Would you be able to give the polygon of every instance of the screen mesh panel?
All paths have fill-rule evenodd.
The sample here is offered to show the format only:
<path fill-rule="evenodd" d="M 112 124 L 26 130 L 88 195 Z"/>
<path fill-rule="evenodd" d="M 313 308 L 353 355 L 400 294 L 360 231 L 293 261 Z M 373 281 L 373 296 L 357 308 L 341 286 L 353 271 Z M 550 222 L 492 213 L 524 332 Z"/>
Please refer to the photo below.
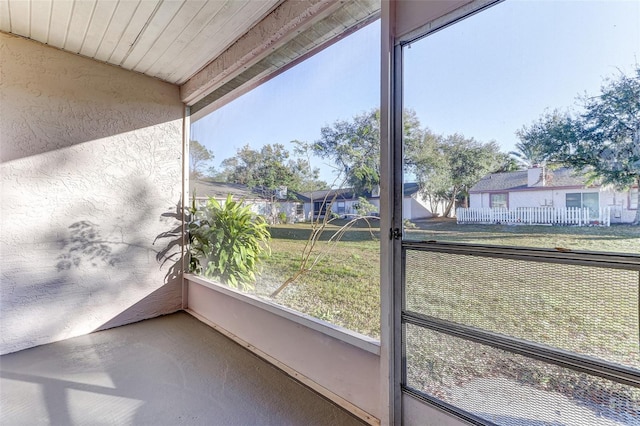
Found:
<path fill-rule="evenodd" d="M 432 396 L 492 422 L 502 425 L 579 425 L 583 426 L 634 425 L 640 424 L 640 389 L 574 371 L 413 325 L 407 323 L 405 330 L 407 386 Z"/>
<path fill-rule="evenodd" d="M 444 253 L 406 250 L 405 283 L 406 310 L 571 351 L 579 354 L 593 356 L 640 370 L 638 293 L 639 271 L 561 264 Z"/>

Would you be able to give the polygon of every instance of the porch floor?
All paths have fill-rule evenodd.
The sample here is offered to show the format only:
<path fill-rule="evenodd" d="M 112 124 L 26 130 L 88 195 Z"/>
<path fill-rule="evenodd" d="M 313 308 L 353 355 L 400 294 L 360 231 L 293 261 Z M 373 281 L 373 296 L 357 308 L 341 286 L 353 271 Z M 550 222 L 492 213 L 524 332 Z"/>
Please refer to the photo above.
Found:
<path fill-rule="evenodd" d="M 0 425 L 35 425 L 39 424 L 70 425 L 88 424 L 211 425 L 363 425 L 359 420 L 188 314 L 182 312 L 30 349 L 0 357 Z"/>

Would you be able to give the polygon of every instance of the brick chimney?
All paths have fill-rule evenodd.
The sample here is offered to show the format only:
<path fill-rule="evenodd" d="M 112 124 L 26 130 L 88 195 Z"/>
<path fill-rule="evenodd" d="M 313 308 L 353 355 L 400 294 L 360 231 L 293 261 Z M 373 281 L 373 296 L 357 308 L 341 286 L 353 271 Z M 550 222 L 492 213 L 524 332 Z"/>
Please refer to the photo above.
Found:
<path fill-rule="evenodd" d="M 537 164 L 528 169 L 528 174 L 527 187 L 535 187 L 544 186 L 544 177 L 543 175 L 544 171 L 544 167 L 539 167 Z"/>

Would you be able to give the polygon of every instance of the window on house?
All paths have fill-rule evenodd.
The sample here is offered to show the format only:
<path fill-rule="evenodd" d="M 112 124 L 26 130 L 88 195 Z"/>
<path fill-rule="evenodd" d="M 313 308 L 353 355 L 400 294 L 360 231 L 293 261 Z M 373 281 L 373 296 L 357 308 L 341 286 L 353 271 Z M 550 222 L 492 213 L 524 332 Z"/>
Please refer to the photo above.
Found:
<path fill-rule="evenodd" d="M 566 208 L 588 208 L 591 217 L 598 215 L 599 211 L 599 193 L 579 193 L 566 193 Z"/>
<path fill-rule="evenodd" d="M 329 203 L 330 202 L 322 200 L 324 201 L 315 201 L 314 204 L 314 216 L 318 217 L 326 215 L 329 204 Z"/>
<path fill-rule="evenodd" d="M 336 42 L 325 49 L 193 123 L 190 138 L 212 151 L 206 164 L 198 163 L 198 179 L 192 179 L 192 188 L 199 197 L 213 196 L 224 199 L 230 192 L 234 199 L 255 200 L 263 207 L 258 211 L 270 234 L 269 251 L 264 253 L 255 279 L 240 289 L 267 300 L 377 339 L 380 332 L 380 280 L 379 275 L 380 253 L 379 224 L 369 221 L 372 233 L 366 232 L 369 225 L 360 221 L 352 228 L 341 228 L 349 221 L 329 214 L 330 204 L 334 211 L 345 212 L 346 203 L 335 198 L 343 191 L 364 193 L 377 183 L 379 169 L 380 23 L 375 21 Z M 369 174 L 359 174 L 358 165 L 362 165 Z M 220 278 L 212 276 L 211 280 L 220 282 Z"/>
<path fill-rule="evenodd" d="M 639 196 L 640 188 L 633 188 L 630 190 L 629 197 L 629 208 L 632 209 L 638 209 L 639 207 Z"/>
<path fill-rule="evenodd" d="M 507 198 L 507 194 L 505 193 L 496 193 L 494 194 L 490 194 L 490 207 L 493 208 L 506 208 L 508 207 Z"/>
<path fill-rule="evenodd" d="M 569 208 L 582 208 L 582 194 L 580 193 L 567 193 L 566 196 L 566 207 Z"/>
<path fill-rule="evenodd" d="M 407 204 L 402 214 L 415 213 L 414 226 L 404 228 L 398 263 L 402 265 L 400 307 L 403 348 L 395 354 L 404 362 L 401 386 L 406 395 L 443 408 L 477 424 L 638 424 L 640 417 L 640 317 L 640 240 L 632 215 L 622 215 L 623 223 L 607 227 L 607 205 L 625 199 L 628 193 L 589 181 L 580 170 L 581 158 L 574 158 L 575 167 L 546 163 L 556 144 L 539 153 L 540 140 L 566 135 L 565 144 L 582 135 L 568 133 L 568 116 L 587 127 L 595 124 L 575 104 L 576 94 L 589 93 L 588 102 L 602 102 L 601 87 L 609 81 L 632 79 L 637 84 L 639 47 L 628 44 L 629 34 L 640 38 L 639 5 L 620 2 L 543 2 L 507 1 L 495 5 L 443 27 L 437 22 L 425 25 L 426 37 L 401 39 L 402 74 L 404 183 L 417 182 L 426 202 Z M 566 207 L 589 208 L 589 217 L 566 213 Z M 597 51 L 575 40 L 588 41 L 603 48 Z M 632 143 L 632 136 L 616 139 L 615 143 Z M 486 207 L 506 207 L 508 200 L 509 211 L 497 211 Z M 511 399 L 525 404 L 505 403 L 505 394 Z M 589 152 L 591 139 L 580 146 Z M 545 22 L 545 31 L 540 33 L 540 22 Z"/>

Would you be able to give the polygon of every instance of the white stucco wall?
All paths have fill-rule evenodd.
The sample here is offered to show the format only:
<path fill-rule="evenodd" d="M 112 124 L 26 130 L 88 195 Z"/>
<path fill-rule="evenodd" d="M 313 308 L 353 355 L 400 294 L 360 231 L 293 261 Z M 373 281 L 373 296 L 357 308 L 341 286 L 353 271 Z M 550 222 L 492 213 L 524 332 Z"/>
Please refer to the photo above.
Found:
<path fill-rule="evenodd" d="M 411 197 L 405 197 L 403 200 L 403 219 L 408 219 L 410 220 L 428 218 L 443 215 L 446 208 L 446 203 L 442 202 L 438 203 L 435 207 L 435 211 L 431 210 L 432 206 L 428 198 L 419 194 L 415 194 Z"/>
<path fill-rule="evenodd" d="M 41 45 L 37 43 L 0 33 L 0 195 L 1 199 L 0 262 L 0 353 L 6 353 L 174 311 L 181 307 L 181 287 L 171 261 L 161 264 L 156 257 L 171 239 L 156 238 L 179 225 L 174 214 L 180 199 L 183 109 L 176 86 Z"/>
<path fill-rule="evenodd" d="M 508 205 L 510 209 L 515 209 L 521 207 L 565 207 L 565 196 L 563 192 L 561 197 L 559 191 L 545 190 L 538 190 L 534 191 L 530 191 L 510 192 L 508 196 Z M 490 202 L 488 197 L 486 206 L 490 208 Z"/>
<path fill-rule="evenodd" d="M 629 209 L 629 192 L 616 191 L 611 189 L 604 190 L 600 188 L 571 189 L 553 188 L 542 190 L 513 191 L 508 194 L 508 204 L 510 209 L 515 209 L 521 207 L 545 207 L 543 206 L 563 208 L 566 207 L 566 194 L 579 192 L 584 193 L 599 193 L 599 203 L 601 208 L 611 207 L 611 223 L 631 223 L 635 218 L 635 210 Z M 470 195 L 470 207 L 475 208 L 490 208 L 490 193 L 475 193 Z"/>
<path fill-rule="evenodd" d="M 472 208 L 480 208 L 484 207 L 483 200 L 483 196 L 484 194 L 477 193 L 473 193 L 469 195 L 469 207 Z"/>

